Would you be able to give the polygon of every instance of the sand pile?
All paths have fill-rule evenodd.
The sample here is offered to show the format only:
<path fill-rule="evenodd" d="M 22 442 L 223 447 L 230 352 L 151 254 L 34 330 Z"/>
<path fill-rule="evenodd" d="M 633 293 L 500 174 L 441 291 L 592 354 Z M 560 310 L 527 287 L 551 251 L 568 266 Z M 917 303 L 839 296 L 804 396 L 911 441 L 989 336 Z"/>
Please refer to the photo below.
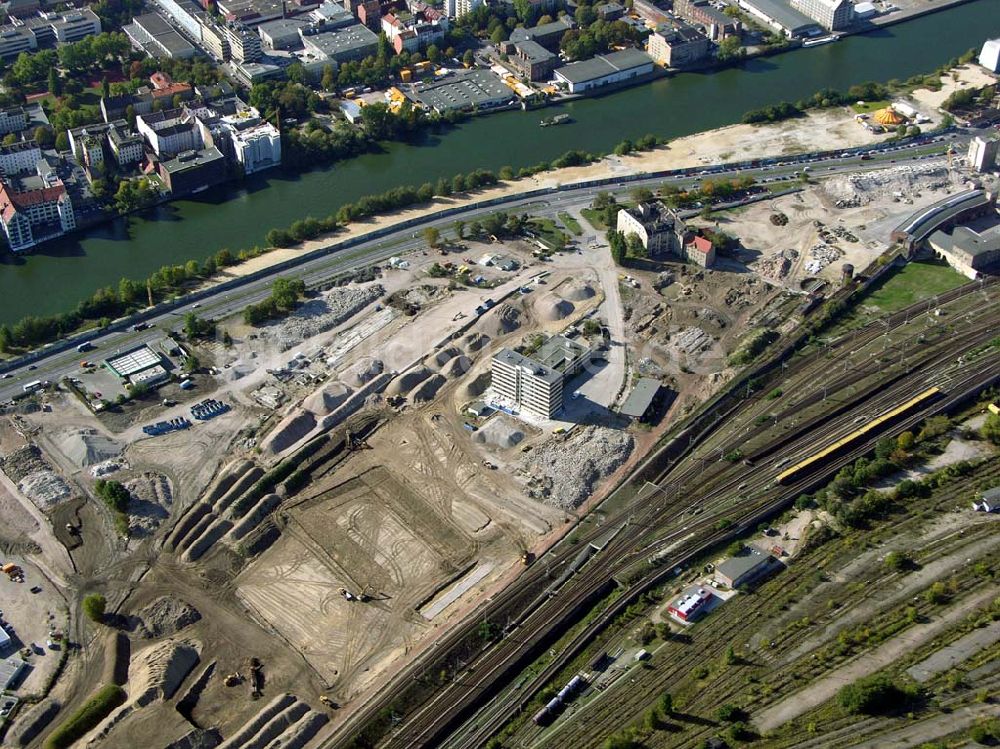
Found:
<path fill-rule="evenodd" d="M 447 380 L 442 374 L 435 374 L 427 379 L 416 389 L 412 392 L 412 400 L 416 403 L 429 401 L 433 399 L 441 388 L 446 384 Z"/>
<path fill-rule="evenodd" d="M 163 596 L 153 601 L 138 612 L 137 636 L 143 639 L 154 639 L 175 634 L 182 629 L 195 623 L 202 618 L 198 610 L 184 601 L 168 596 Z"/>
<path fill-rule="evenodd" d="M 573 279 L 560 287 L 560 293 L 565 299 L 575 301 L 584 301 L 592 298 L 597 295 L 594 287 L 584 280 L 577 279 Z"/>
<path fill-rule="evenodd" d="M 381 360 L 365 357 L 344 371 L 340 377 L 343 381 L 353 385 L 360 386 L 365 384 L 383 372 L 384 368 L 384 364 Z"/>
<path fill-rule="evenodd" d="M 447 377 L 452 378 L 458 377 L 465 374 L 471 369 L 472 363 L 470 359 L 464 355 L 459 355 L 447 362 L 441 369 L 441 373 Z"/>
<path fill-rule="evenodd" d="M 499 413 L 475 433 L 474 440 L 481 443 L 489 444 L 502 449 L 514 447 L 524 439 L 525 435 L 515 420 L 502 413 Z"/>
<path fill-rule="evenodd" d="M 130 670 L 129 693 L 137 695 L 134 702 L 139 705 L 146 705 L 157 699 L 170 699 L 176 692 L 188 674 L 199 661 L 199 653 L 195 643 L 168 641 L 152 646 L 140 652 L 135 658 Z"/>
<path fill-rule="evenodd" d="M 412 390 L 434 373 L 426 366 L 420 365 L 406 372 L 393 380 L 387 389 L 388 395 L 406 395 Z"/>
<path fill-rule="evenodd" d="M 483 394 L 489 386 L 491 381 L 491 374 L 488 370 L 481 373 L 469 381 L 465 387 L 465 392 L 468 397 L 474 398 Z"/>
<path fill-rule="evenodd" d="M 265 442 L 265 449 L 272 454 L 277 454 L 296 443 L 315 428 L 317 424 L 316 416 L 308 411 L 303 411 L 288 418 L 282 422 Z"/>
<path fill-rule="evenodd" d="M 570 316 L 575 311 L 575 306 L 569 301 L 553 293 L 549 293 L 540 297 L 535 304 L 536 311 L 540 318 L 547 321 L 556 321 L 564 319 Z"/>
<path fill-rule="evenodd" d="M 122 453 L 123 445 L 93 429 L 67 431 L 58 437 L 57 441 L 61 450 L 77 467 L 82 468 L 104 462 Z"/>
<path fill-rule="evenodd" d="M 354 390 L 341 383 L 335 382 L 326 386 L 305 399 L 302 406 L 318 416 L 325 416 L 333 411 L 346 401 Z"/>

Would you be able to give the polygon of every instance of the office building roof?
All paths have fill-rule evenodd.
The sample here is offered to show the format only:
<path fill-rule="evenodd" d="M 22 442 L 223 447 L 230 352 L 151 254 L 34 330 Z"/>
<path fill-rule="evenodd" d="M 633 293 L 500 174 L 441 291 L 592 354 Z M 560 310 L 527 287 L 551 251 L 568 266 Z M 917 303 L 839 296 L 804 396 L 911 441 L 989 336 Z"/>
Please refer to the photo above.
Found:
<path fill-rule="evenodd" d="M 980 233 L 968 227 L 958 226 L 949 234 L 940 230 L 933 233 L 929 239 L 930 243 L 951 251 L 964 254 L 971 258 L 1000 251 L 1000 226 L 995 226 Z"/>
<path fill-rule="evenodd" d="M 659 380 L 652 378 L 641 378 L 634 387 L 620 409 L 620 413 L 631 418 L 641 418 L 649 408 L 662 386 Z"/>
<path fill-rule="evenodd" d="M 161 363 L 161 357 L 148 346 L 144 344 L 133 349 L 105 360 L 105 365 L 119 376 L 124 377 L 132 375 Z"/>
<path fill-rule="evenodd" d="M 767 554 L 752 546 L 746 546 L 741 554 L 728 559 L 718 565 L 717 572 L 731 580 L 735 581 L 756 570 L 763 565 L 769 565 L 777 561 L 771 554 Z"/>
<path fill-rule="evenodd" d="M 528 40 L 520 41 L 514 43 L 515 49 L 528 60 L 535 63 L 545 62 L 554 58 L 555 54 L 551 52 L 533 40 Z"/>
<path fill-rule="evenodd" d="M 161 162 L 161 167 L 171 174 L 176 174 L 220 161 L 226 159 L 216 147 L 210 147 L 196 151 L 188 151 L 180 153 L 173 159 Z"/>
<path fill-rule="evenodd" d="M 416 84 L 414 94 L 420 103 L 439 112 L 470 107 L 492 105 L 514 98 L 514 93 L 492 71 L 475 69 L 457 73 L 451 76 Z"/>
<path fill-rule="evenodd" d="M 532 375 L 550 384 L 562 381 L 562 373 L 548 367 L 532 358 L 526 357 L 508 348 L 504 348 L 493 356 L 493 360 L 514 367 L 518 367 L 530 371 Z"/>
<path fill-rule="evenodd" d="M 631 48 L 606 55 L 599 55 L 589 60 L 571 63 L 555 70 L 561 77 L 570 82 L 577 84 L 597 79 L 620 72 L 652 64 L 652 59 L 643 51 Z"/>
<path fill-rule="evenodd" d="M 554 34 L 564 33 L 574 27 L 573 21 L 565 17 L 556 20 L 549 23 L 530 28 L 516 28 L 510 33 L 509 41 L 514 42 L 532 40 Z"/>
<path fill-rule="evenodd" d="M 554 335 L 542 344 L 533 358 L 549 368 L 562 372 L 589 352 L 589 348 L 562 335 Z"/>
<path fill-rule="evenodd" d="M 310 33 L 303 37 L 306 45 L 311 46 L 332 58 L 342 55 L 356 52 L 372 46 L 377 46 L 378 36 L 365 26 L 360 24 L 354 24 L 342 28 L 325 31 L 321 33 Z"/>

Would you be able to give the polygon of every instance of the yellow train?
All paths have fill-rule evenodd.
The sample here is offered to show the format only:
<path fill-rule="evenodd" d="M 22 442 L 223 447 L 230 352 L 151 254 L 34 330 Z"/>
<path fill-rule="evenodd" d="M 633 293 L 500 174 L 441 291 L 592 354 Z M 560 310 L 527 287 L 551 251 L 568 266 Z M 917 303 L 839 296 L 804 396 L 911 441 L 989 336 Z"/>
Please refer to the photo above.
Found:
<path fill-rule="evenodd" d="M 849 445 L 875 431 L 888 422 L 935 397 L 942 391 L 937 387 L 933 387 L 924 391 L 910 400 L 881 415 L 849 434 L 833 443 L 821 451 L 810 456 L 779 474 L 776 481 L 780 484 L 787 483 L 801 471 L 817 464 Z"/>

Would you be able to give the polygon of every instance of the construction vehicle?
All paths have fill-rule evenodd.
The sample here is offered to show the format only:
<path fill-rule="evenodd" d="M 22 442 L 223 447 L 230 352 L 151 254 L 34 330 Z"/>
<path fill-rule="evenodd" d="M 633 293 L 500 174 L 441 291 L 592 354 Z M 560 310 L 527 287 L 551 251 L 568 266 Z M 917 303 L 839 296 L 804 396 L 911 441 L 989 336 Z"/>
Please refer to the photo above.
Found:
<path fill-rule="evenodd" d="M 240 684 L 244 681 L 244 677 L 238 672 L 234 672 L 225 676 L 223 682 L 226 687 L 232 687 L 236 686 Z"/>
<path fill-rule="evenodd" d="M 319 698 L 320 702 L 326 706 L 331 709 L 338 709 L 340 706 L 325 695 L 321 695 Z"/>
<path fill-rule="evenodd" d="M 263 684 L 264 680 L 263 676 L 262 663 L 255 657 L 251 657 L 248 662 L 249 678 L 251 690 L 251 698 L 256 699 L 262 696 Z"/>
<path fill-rule="evenodd" d="M 520 558 L 522 565 L 527 566 L 531 564 L 535 558 L 535 554 L 529 551 L 525 551 Z"/>
<path fill-rule="evenodd" d="M 357 600 L 356 596 L 349 591 L 345 588 L 340 588 L 339 591 L 340 595 L 347 601 L 352 601 Z"/>

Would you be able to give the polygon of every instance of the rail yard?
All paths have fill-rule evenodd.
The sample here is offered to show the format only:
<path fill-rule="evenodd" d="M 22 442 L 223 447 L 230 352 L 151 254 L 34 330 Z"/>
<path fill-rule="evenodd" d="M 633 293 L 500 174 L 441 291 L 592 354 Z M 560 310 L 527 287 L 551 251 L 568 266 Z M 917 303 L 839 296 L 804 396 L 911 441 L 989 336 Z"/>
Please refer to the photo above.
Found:
<path fill-rule="evenodd" d="M 997 673 L 985 668 L 997 645 L 987 624 L 996 604 L 995 514 L 977 509 L 1000 473 L 983 410 L 1000 380 L 1000 281 L 986 274 L 970 282 L 935 257 L 917 257 L 885 242 L 888 227 L 969 187 L 970 174 L 931 140 L 905 167 L 832 161 L 829 176 L 809 183 L 787 166 L 772 194 L 684 216 L 701 241 L 724 227 L 733 246 L 706 268 L 670 256 L 613 261 L 601 201 L 621 211 L 677 193 L 675 184 L 540 199 L 469 238 L 458 225 L 430 245 L 415 234 L 300 285 L 276 283 L 265 320 L 225 296 L 125 334 L 109 347 L 95 337 L 55 383 L 41 379 L 5 406 L 0 419 L 0 501 L 9 524 L 0 534 L 9 587 L 2 617 L 14 647 L 5 746 L 58 746 L 77 730 L 80 746 L 116 747 L 491 747 L 689 746 L 715 738 L 777 746 L 822 746 L 905 737 L 906 726 L 872 714 L 850 735 L 837 689 L 842 682 L 892 674 L 924 685 L 912 711 L 931 736 L 948 736 L 936 708 L 955 709 L 963 731 L 988 718 Z M 512 397 L 497 369 L 503 361 L 528 362 L 533 375 L 559 384 L 553 411 Z M 769 576 L 745 585 L 757 559 L 769 560 Z"/>

